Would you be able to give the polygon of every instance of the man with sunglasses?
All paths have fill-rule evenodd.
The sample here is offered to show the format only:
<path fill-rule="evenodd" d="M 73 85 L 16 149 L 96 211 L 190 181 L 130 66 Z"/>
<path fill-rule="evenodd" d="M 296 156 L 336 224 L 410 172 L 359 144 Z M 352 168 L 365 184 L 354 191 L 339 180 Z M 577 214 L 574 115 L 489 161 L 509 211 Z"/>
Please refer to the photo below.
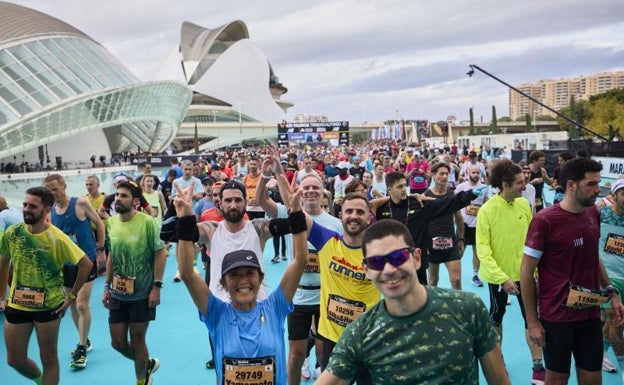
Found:
<path fill-rule="evenodd" d="M 418 279 L 417 272 L 420 264 L 421 252 L 415 245 L 408 228 L 398 221 L 379 221 L 369 227 L 362 236 L 363 261 L 362 266 L 367 278 L 384 295 L 383 299 L 347 327 L 334 349 L 327 367 L 315 384 L 320 385 L 346 385 L 361 366 L 369 368 L 374 384 L 404 384 L 451 383 L 475 385 L 479 384 L 479 363 L 488 384 L 510 384 L 503 362 L 497 334 L 490 324 L 486 307 L 476 294 L 461 291 L 423 286 Z"/>

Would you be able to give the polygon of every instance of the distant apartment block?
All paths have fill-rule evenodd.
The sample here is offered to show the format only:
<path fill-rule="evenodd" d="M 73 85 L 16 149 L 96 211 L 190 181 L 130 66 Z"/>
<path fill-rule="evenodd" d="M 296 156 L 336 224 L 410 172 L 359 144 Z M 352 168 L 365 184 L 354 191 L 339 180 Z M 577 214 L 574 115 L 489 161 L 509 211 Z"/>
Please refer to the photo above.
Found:
<path fill-rule="evenodd" d="M 523 92 L 538 100 L 542 103 L 558 111 L 562 108 L 568 106 L 572 95 L 577 100 L 588 100 L 590 96 L 608 91 L 615 88 L 620 88 L 624 87 L 624 71 L 619 71 L 615 72 L 604 72 L 592 75 L 573 78 L 550 80 L 542 80 L 532 83 L 525 83 L 515 87 Z M 513 90 L 509 89 L 509 114 L 510 118 L 515 120 L 528 114 L 533 118 L 540 115 L 547 115 L 557 117 L 554 113 L 544 108 Z"/>

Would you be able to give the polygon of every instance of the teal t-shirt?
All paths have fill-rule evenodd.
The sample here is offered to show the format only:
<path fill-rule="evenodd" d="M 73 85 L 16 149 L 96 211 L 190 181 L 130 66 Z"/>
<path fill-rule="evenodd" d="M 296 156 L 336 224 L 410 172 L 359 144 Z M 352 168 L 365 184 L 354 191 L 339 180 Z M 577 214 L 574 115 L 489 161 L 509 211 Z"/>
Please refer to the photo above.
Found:
<path fill-rule="evenodd" d="M 332 353 L 327 369 L 339 378 L 352 379 L 360 365 L 367 367 L 372 376 L 373 383 L 377 385 L 390 384 L 396 385 L 431 384 L 479 384 L 479 372 L 477 359 L 492 350 L 498 342 L 498 336 L 491 325 L 489 314 L 483 302 L 476 294 L 433 287 L 427 287 L 427 301 L 424 307 L 414 314 L 403 317 L 396 317 L 387 313 L 383 300 L 361 316 L 346 328 Z"/>
<path fill-rule="evenodd" d="M 618 215 L 613 211 L 611 207 L 605 206 L 600 209 L 601 231 L 600 230 L 599 253 L 600 257 L 610 278 L 615 279 L 624 280 L 624 215 Z"/>
<path fill-rule="evenodd" d="M 156 219 L 138 211 L 130 221 L 122 222 L 119 215 L 112 216 L 107 222 L 108 236 L 110 243 L 112 261 L 113 279 L 111 283 L 111 297 L 121 300 L 135 300 L 147 298 L 152 288 L 154 277 L 154 261 L 156 252 L 164 247 L 164 243 L 159 236 L 159 227 Z"/>

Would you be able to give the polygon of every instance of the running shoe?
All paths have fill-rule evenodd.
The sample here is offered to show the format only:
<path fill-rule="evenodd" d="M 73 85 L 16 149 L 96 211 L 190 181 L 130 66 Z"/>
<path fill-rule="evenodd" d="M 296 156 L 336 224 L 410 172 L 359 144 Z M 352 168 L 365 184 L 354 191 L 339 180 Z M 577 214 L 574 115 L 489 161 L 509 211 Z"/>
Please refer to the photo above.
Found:
<path fill-rule="evenodd" d="M 301 369 L 301 376 L 304 380 L 308 380 L 311 378 L 311 374 L 308 362 L 308 358 L 307 357 L 304 361 L 304 362 Z"/>
<path fill-rule="evenodd" d="M 540 369 L 533 369 L 531 384 L 534 385 L 544 385 L 545 379 L 545 371 L 543 367 L 542 366 L 540 371 Z"/>
<path fill-rule="evenodd" d="M 160 366 L 160 361 L 156 358 L 150 358 L 147 366 L 145 382 L 146 385 L 152 385 L 153 381 L 153 379 L 152 375 L 158 370 Z"/>
<path fill-rule="evenodd" d="M 280 256 L 277 255 L 273 258 L 272 258 L 271 262 L 274 263 L 279 263 L 281 259 Z"/>
<path fill-rule="evenodd" d="M 317 379 L 320 377 L 321 373 L 321 371 L 320 366 L 318 366 L 314 368 L 313 376 L 316 380 Z"/>
<path fill-rule="evenodd" d="M 180 282 L 181 280 L 180 273 L 181 272 L 177 271 L 173 279 L 174 282 Z"/>
<path fill-rule="evenodd" d="M 286 256 L 284 255 L 282 255 L 281 258 L 282 261 L 287 261 L 288 260 Z"/>
<path fill-rule="evenodd" d="M 71 367 L 75 369 L 82 369 L 86 367 L 87 365 L 87 350 L 86 346 L 82 345 L 78 345 L 74 352 L 72 356 L 72 360 L 70 364 Z"/>
<path fill-rule="evenodd" d="M 207 369 L 215 369 L 215 363 L 214 359 L 210 359 L 212 360 L 207 361 L 205 365 Z"/>
<path fill-rule="evenodd" d="M 604 356 L 603 354 L 602 369 L 602 370 L 606 372 L 613 373 L 617 372 L 617 369 L 615 365 L 610 361 L 609 357 L 605 354 Z"/>
<path fill-rule="evenodd" d="M 93 348 L 89 339 L 87 339 L 86 350 L 87 353 L 92 351 L 93 349 Z M 73 357 L 76 353 L 77 350 L 80 345 L 81 344 L 77 344 L 75 349 L 71 351 L 70 356 L 72 356 Z"/>
<path fill-rule="evenodd" d="M 473 284 L 478 287 L 482 287 L 483 286 L 483 282 L 479 279 L 478 275 L 474 275 L 472 281 Z"/>

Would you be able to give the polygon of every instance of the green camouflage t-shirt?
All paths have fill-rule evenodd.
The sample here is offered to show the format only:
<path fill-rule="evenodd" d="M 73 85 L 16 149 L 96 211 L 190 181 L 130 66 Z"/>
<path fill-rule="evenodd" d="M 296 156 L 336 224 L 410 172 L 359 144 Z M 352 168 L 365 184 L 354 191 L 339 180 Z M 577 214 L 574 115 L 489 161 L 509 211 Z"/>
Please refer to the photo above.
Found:
<path fill-rule="evenodd" d="M 426 305 L 416 313 L 405 317 L 394 317 L 386 312 L 383 300 L 347 327 L 334 349 L 327 369 L 338 377 L 351 380 L 360 366 L 365 365 L 371 373 L 374 385 L 391 384 L 471 384 L 478 385 L 479 377 L 477 359 L 492 350 L 498 341 L 498 336 L 491 325 L 489 315 L 483 302 L 476 294 L 432 287 L 427 287 L 428 296 Z"/>

